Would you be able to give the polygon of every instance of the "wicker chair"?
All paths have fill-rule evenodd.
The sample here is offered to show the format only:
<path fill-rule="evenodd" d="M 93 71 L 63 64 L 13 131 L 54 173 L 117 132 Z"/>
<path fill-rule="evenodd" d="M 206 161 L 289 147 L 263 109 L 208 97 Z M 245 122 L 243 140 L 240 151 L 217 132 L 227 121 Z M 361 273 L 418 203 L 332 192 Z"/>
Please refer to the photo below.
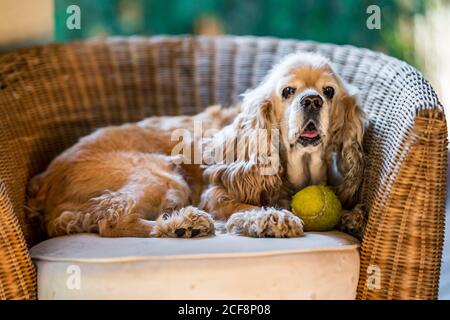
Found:
<path fill-rule="evenodd" d="M 447 132 L 444 110 L 432 88 L 417 70 L 403 62 L 379 53 L 353 47 L 269 38 L 237 37 L 194 38 L 190 37 L 166 37 L 140 38 L 117 38 L 41 46 L 0 54 L 0 299 L 36 299 L 36 274 L 27 249 L 43 239 L 41 226 L 25 208 L 27 180 L 44 169 L 51 159 L 82 136 L 101 126 L 139 120 L 148 116 L 166 114 L 193 114 L 214 103 L 226 105 L 236 102 L 240 93 L 258 83 L 273 63 L 285 54 L 298 50 L 319 52 L 332 60 L 343 77 L 360 89 L 362 105 L 370 116 L 370 124 L 365 140 L 365 149 L 368 157 L 366 174 L 360 197 L 368 212 L 368 223 L 361 247 L 361 266 L 357 297 L 361 299 L 437 299 L 444 231 L 447 155 Z M 380 289 L 367 286 L 373 266 L 378 266 L 382 273 Z"/>

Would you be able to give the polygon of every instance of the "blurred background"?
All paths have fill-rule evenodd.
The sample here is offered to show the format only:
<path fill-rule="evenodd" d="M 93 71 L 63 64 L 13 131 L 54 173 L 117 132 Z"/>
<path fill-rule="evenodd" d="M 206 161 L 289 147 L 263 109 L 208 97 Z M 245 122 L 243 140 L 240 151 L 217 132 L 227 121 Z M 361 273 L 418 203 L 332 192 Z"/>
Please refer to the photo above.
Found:
<path fill-rule="evenodd" d="M 0 52 L 40 43 L 57 42 L 115 35 L 197 34 L 208 35 L 228 34 L 268 36 L 344 44 L 350 44 L 383 52 L 406 61 L 421 70 L 436 90 L 449 115 L 450 113 L 450 0 L 180 0 L 0 0 Z M 441 298 L 450 299 L 450 233 L 447 231 L 441 286 Z M 371 13 L 366 12 L 370 5 L 377 5 L 381 11 L 380 29 L 368 29 L 366 22 Z M 66 22 L 71 13 L 66 11 L 70 5 L 78 5 L 81 14 L 80 29 L 68 29 Z"/>
<path fill-rule="evenodd" d="M 445 106 L 450 106 L 450 66 L 447 62 L 450 58 L 450 46 L 448 39 L 448 21 L 450 21 L 450 0 L 244 0 L 51 0 L 0 0 L 0 51 L 9 50 L 22 46 L 53 41 L 62 42 L 77 39 L 115 35 L 197 34 L 209 35 L 224 34 L 272 36 L 283 38 L 303 39 L 342 44 L 351 44 L 384 52 L 404 60 L 420 69 L 433 84 Z M 365 24 L 370 15 L 366 9 L 371 5 L 377 5 L 381 10 L 381 28 L 370 30 Z M 70 29 L 65 25 L 70 14 L 66 11 L 71 4 L 80 7 L 81 19 L 80 29 Z"/>
<path fill-rule="evenodd" d="M 425 10 L 425 1 L 407 0 L 401 1 L 385 0 L 375 1 L 347 0 L 280 0 L 197 0 L 191 1 L 181 0 L 55 0 L 55 39 L 60 42 L 70 39 L 117 34 L 125 35 L 140 34 L 144 35 L 161 34 L 225 34 L 271 36 L 284 38 L 307 39 L 342 44 L 349 43 L 391 53 L 399 57 L 414 61 L 412 24 L 415 16 L 423 14 Z M 67 16 L 66 9 L 70 4 L 77 4 L 83 11 L 83 27 L 75 32 L 65 28 Z M 383 22 L 381 30 L 369 30 L 366 26 L 367 15 L 366 10 L 368 6 L 375 3 L 381 7 Z"/>

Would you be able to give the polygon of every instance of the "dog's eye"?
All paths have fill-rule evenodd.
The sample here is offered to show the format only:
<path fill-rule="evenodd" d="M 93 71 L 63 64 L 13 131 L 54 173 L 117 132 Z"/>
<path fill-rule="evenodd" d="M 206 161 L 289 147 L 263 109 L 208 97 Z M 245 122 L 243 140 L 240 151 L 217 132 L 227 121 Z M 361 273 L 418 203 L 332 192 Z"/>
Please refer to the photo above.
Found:
<path fill-rule="evenodd" d="M 289 97 L 295 93 L 296 89 L 292 87 L 288 87 L 284 88 L 282 92 L 282 96 L 284 99 L 288 99 Z"/>
<path fill-rule="evenodd" d="M 333 87 L 327 86 L 328 87 L 324 87 L 323 92 L 325 96 L 329 99 L 332 99 L 334 95 L 335 92 Z"/>

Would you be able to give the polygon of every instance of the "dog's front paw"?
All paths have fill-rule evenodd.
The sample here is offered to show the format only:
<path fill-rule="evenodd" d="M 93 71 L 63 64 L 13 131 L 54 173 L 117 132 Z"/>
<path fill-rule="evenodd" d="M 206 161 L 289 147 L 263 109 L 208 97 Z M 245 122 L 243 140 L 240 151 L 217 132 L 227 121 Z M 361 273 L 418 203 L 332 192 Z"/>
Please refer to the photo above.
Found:
<path fill-rule="evenodd" d="M 336 227 L 337 229 L 350 234 L 360 239 L 362 239 L 367 221 L 367 215 L 362 205 L 363 204 L 357 204 L 353 209 L 349 210 L 344 210 L 340 221 Z"/>
<path fill-rule="evenodd" d="M 206 212 L 195 207 L 189 206 L 176 211 L 161 215 L 156 222 L 156 227 L 154 231 L 154 236 L 158 237 L 187 238 L 199 237 L 213 235 L 214 233 L 214 222 L 211 216 Z"/>
<path fill-rule="evenodd" d="M 279 238 L 296 237 L 303 235 L 303 221 L 288 210 L 272 208 L 260 208 L 233 214 L 229 219 L 227 223 L 227 228 L 228 232 L 253 237 L 274 237 Z"/>

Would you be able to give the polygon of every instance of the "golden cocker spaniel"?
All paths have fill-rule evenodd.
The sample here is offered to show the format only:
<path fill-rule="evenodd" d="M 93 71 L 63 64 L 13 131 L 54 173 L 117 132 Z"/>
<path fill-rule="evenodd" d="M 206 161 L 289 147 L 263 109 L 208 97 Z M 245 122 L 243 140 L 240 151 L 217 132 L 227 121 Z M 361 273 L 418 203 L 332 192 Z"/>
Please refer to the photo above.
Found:
<path fill-rule="evenodd" d="M 196 116 L 152 117 L 137 123 L 103 128 L 83 138 L 79 142 L 52 161 L 46 171 L 31 180 L 29 190 L 29 207 L 35 212 L 43 212 L 47 234 L 53 236 L 83 232 L 96 232 L 105 237 L 127 236 L 144 237 L 198 237 L 214 234 L 216 221 L 222 221 L 229 232 L 255 237 L 292 237 L 303 235 L 303 224 L 300 218 L 290 212 L 290 199 L 295 192 L 310 184 L 327 183 L 333 185 L 338 196 L 346 208 L 353 206 L 363 177 L 364 157 L 362 142 L 365 125 L 365 116 L 357 101 L 355 90 L 341 79 L 328 60 L 317 54 L 295 53 L 284 57 L 280 63 L 274 66 L 259 86 L 245 93 L 241 105 L 229 108 L 211 107 Z M 344 220 L 354 229 L 352 217 L 347 215 Z M 198 125 L 205 134 L 194 134 Z"/>

